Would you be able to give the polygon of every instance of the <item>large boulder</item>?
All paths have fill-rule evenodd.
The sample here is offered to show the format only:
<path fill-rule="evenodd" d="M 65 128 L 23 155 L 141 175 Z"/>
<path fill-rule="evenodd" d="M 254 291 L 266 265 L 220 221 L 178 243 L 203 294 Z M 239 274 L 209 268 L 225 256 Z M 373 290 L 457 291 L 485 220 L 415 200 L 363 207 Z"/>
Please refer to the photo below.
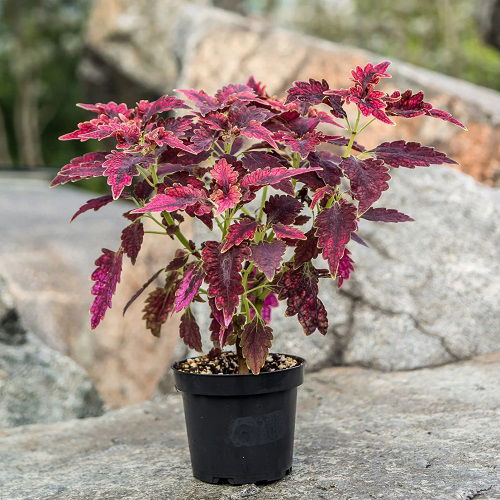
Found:
<path fill-rule="evenodd" d="M 332 368 L 309 376 L 299 391 L 294 465 L 292 474 L 281 481 L 263 486 L 208 485 L 192 478 L 180 395 L 171 395 L 159 402 L 149 403 L 110 412 L 99 418 L 65 422 L 54 425 L 36 425 L 0 431 L 0 486 L 2 495 L 10 500 L 31 498 L 72 499 L 100 498 L 105 499 L 236 499 L 249 497 L 262 500 L 283 499 L 304 499 L 382 498 L 390 500 L 416 498 L 441 500 L 480 498 L 486 500 L 500 497 L 500 484 L 495 466 L 500 438 L 498 423 L 500 358 L 498 353 L 484 358 L 437 368 L 395 373 L 380 373 L 360 368 Z"/>
<path fill-rule="evenodd" d="M 95 0 L 89 17 L 86 41 L 90 53 L 106 61 L 106 67 L 101 69 L 101 89 L 117 73 L 137 83 L 143 82 L 144 94 L 170 92 L 173 88 L 194 87 L 213 92 L 229 82 L 245 82 L 251 74 L 267 84 L 268 92 L 280 94 L 296 79 L 325 78 L 333 88 L 350 86 L 349 70 L 359 64 L 381 60 L 381 56 L 355 48 L 321 40 L 277 28 L 263 22 L 204 5 L 206 1 L 188 2 L 181 0 Z M 374 127 L 371 136 L 374 144 L 402 136 L 408 140 L 416 139 L 447 151 L 460 162 L 462 170 L 489 184 L 500 185 L 500 96 L 498 92 L 394 60 L 391 70 L 394 79 L 385 82 L 387 89 L 423 89 L 428 97 L 437 107 L 448 110 L 469 126 L 468 134 L 443 122 L 428 119 L 402 120 L 399 127 Z M 110 96 L 97 94 L 93 98 L 100 100 Z M 87 73 L 94 74 L 90 67 Z"/>
<path fill-rule="evenodd" d="M 5 282 L 0 278 L 0 428 L 37 423 L 50 423 L 73 418 L 81 418 L 101 415 L 103 411 L 103 404 L 95 388 L 86 373 L 74 361 L 50 348 L 32 334 L 26 331 L 22 325 L 12 297 L 7 289 Z"/>
<path fill-rule="evenodd" d="M 15 301 L 17 311 L 24 325 L 48 346 L 70 357 L 87 371 L 105 401 L 112 406 L 120 406 L 144 400 L 155 394 L 157 384 L 169 363 L 177 336 L 178 318 L 171 319 L 164 328 L 164 336 L 158 340 L 145 330 L 141 312 L 142 300 L 132 305 L 126 316 L 122 317 L 122 309 L 128 300 L 157 269 L 171 258 L 176 247 L 171 239 L 146 234 L 142 252 L 134 266 L 125 258 L 121 281 L 113 301 L 114 306 L 96 332 L 90 331 L 88 310 L 92 299 L 90 292 L 91 282 L 89 278 L 94 268 L 94 262 L 103 247 L 116 250 L 120 243 L 120 232 L 128 222 L 120 215 L 130 207 L 118 202 L 102 208 L 98 214 L 91 211 L 82 215 L 70 225 L 69 218 L 85 201 L 97 195 L 70 187 L 62 187 L 50 190 L 47 181 L 19 178 L 0 177 L 0 210 L 3 215 L 0 222 L 0 273 L 4 278 Z"/>

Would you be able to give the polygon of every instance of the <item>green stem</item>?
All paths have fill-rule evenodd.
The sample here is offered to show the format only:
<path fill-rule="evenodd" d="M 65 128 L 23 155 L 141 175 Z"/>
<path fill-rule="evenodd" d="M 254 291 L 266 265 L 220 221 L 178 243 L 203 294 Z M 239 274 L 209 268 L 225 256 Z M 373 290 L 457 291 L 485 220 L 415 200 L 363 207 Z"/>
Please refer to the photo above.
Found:
<path fill-rule="evenodd" d="M 260 285 L 249 290 L 245 292 L 244 291 L 244 295 L 247 295 L 255 291 L 269 286 L 269 283 L 265 283 L 261 285 Z"/>
<path fill-rule="evenodd" d="M 193 252 L 193 251 L 187 239 L 186 238 L 178 228 L 174 233 L 174 234 L 183 246 L 191 253 Z M 170 213 L 163 211 L 162 214 L 166 221 L 169 226 L 175 225 L 175 223 Z"/>
<path fill-rule="evenodd" d="M 366 129 L 370 124 L 376 120 L 376 118 L 373 118 L 370 120 L 357 131 L 357 135 L 358 135 Z"/>
<path fill-rule="evenodd" d="M 259 213 L 258 218 L 259 223 L 262 219 L 264 207 L 267 197 L 268 186 L 267 185 L 263 187 L 261 200 Z"/>
<path fill-rule="evenodd" d="M 360 111 L 358 110 L 357 116 L 355 124 L 354 129 L 351 130 L 351 134 L 348 145 L 347 146 L 345 151 L 342 156 L 342 158 L 347 158 L 349 155 L 351 151 L 355 138 L 358 133 L 357 127 L 358 127 L 361 115 Z"/>
<path fill-rule="evenodd" d="M 156 187 L 154 183 L 153 183 L 149 180 L 149 176 L 148 174 L 142 167 L 138 166 L 137 167 L 137 168 L 140 173 L 149 185 L 154 188 Z"/>

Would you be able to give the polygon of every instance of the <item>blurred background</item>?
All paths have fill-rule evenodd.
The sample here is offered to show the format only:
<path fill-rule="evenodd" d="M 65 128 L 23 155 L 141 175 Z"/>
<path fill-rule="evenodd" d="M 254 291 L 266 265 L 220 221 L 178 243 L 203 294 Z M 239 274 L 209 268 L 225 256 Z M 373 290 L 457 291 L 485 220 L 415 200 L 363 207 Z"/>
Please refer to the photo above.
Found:
<path fill-rule="evenodd" d="M 136 266 L 126 265 L 112 309 L 97 332 L 90 332 L 88 310 L 91 301 L 89 277 L 101 247 L 116 249 L 126 207 L 118 201 L 96 213 L 88 212 L 70 226 L 69 217 L 87 200 L 106 189 L 106 183 L 94 180 L 50 190 L 47 182 L 70 158 L 109 146 L 98 142 L 57 141 L 59 136 L 75 129 L 78 122 L 88 119 L 88 113 L 74 106 L 76 102 L 125 102 L 131 106 L 140 99 L 154 99 L 177 88 L 191 87 L 212 92 L 230 82 L 245 82 L 250 74 L 267 83 L 270 94 L 283 94 L 295 79 L 325 78 L 333 89 L 349 86 L 352 67 L 389 58 L 393 79 L 382 83 L 386 90 L 424 89 L 427 101 L 452 113 L 468 126 L 468 132 L 433 119 L 398 120 L 398 127 L 371 126 L 367 146 L 401 138 L 420 141 L 446 152 L 460 163 L 456 170 L 444 167 L 394 173 L 394 190 L 384 196 L 388 207 L 396 207 L 419 221 L 408 227 L 361 228 L 372 249 L 353 249 L 361 264 L 340 294 L 332 285 L 323 294 L 332 316 L 328 337 L 304 337 L 294 320 L 275 323 L 276 350 L 303 353 L 311 370 L 334 365 L 358 365 L 384 370 L 404 370 L 438 365 L 499 349 L 499 237 L 500 131 L 500 0 L 154 0 L 0 0 L 0 310 L 0 427 L 97 415 L 109 407 L 118 407 L 148 399 L 173 390 L 167 367 L 173 358 L 190 354 L 177 341 L 177 317 L 168 321 L 159 340 L 145 332 L 139 300 L 122 319 L 121 306 L 175 252 L 175 245 L 146 240 Z M 199 228 L 187 226 L 185 232 L 195 236 Z"/>

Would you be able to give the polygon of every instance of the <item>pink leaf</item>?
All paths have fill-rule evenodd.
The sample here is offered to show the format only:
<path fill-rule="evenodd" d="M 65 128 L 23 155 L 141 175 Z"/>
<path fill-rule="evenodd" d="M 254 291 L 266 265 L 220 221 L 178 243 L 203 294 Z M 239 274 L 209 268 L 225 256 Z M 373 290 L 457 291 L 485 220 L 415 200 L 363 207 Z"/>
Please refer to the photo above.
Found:
<path fill-rule="evenodd" d="M 275 294 L 271 292 L 265 298 L 263 302 L 261 314 L 262 318 L 266 324 L 269 324 L 271 320 L 271 316 L 272 308 L 278 307 L 279 303 Z"/>
<path fill-rule="evenodd" d="M 100 197 L 89 200 L 83 205 L 79 208 L 77 212 L 71 217 L 71 222 L 77 217 L 83 213 L 87 211 L 92 210 L 96 211 L 113 201 L 113 197 L 110 195 L 105 195 Z"/>
<path fill-rule="evenodd" d="M 310 152 L 314 152 L 317 146 L 322 143 L 325 136 L 321 132 L 315 131 L 307 133 L 301 137 L 297 137 L 296 134 L 286 132 L 280 135 L 279 140 L 287 145 L 291 150 L 300 154 L 302 158 L 306 159 Z"/>
<path fill-rule="evenodd" d="M 152 198 L 150 202 L 143 207 L 133 210 L 132 213 L 136 213 L 159 212 L 163 211 L 172 212 L 178 210 L 183 210 L 200 202 L 204 203 L 207 199 L 206 193 L 202 190 L 189 185 L 185 185 L 175 184 L 173 187 L 166 189 L 164 193 L 158 194 Z"/>
<path fill-rule="evenodd" d="M 189 108 L 181 99 L 174 97 L 165 95 L 153 102 L 141 101 L 146 104 L 144 104 L 141 111 L 145 113 L 143 120 L 147 121 L 155 114 L 156 114 L 175 109 L 184 108 Z"/>
<path fill-rule="evenodd" d="M 269 281 L 273 280 L 276 270 L 280 267 L 282 258 L 286 249 L 285 243 L 278 241 L 274 241 L 270 242 L 262 242 L 250 246 L 251 254 L 249 258 L 264 274 Z"/>
<path fill-rule="evenodd" d="M 379 160 L 370 159 L 360 160 L 352 156 L 342 159 L 341 165 L 350 181 L 352 191 L 354 196 L 359 202 L 358 211 L 361 213 L 365 212 L 373 203 L 379 199 L 383 191 L 387 190 L 390 186 L 386 183 L 390 178 L 387 167 Z"/>
<path fill-rule="evenodd" d="M 122 267 L 122 251 L 114 252 L 108 249 L 102 248 L 102 255 L 94 262 L 97 267 L 90 277 L 95 282 L 91 290 L 91 292 L 95 297 L 90 309 L 91 317 L 91 328 L 95 329 L 104 317 L 107 309 L 112 307 L 112 298 L 120 279 Z"/>
<path fill-rule="evenodd" d="M 310 168 L 303 168 L 289 169 L 284 167 L 274 168 L 266 167 L 264 168 L 260 168 L 246 175 L 241 182 L 241 187 L 272 185 L 289 178 L 302 174 L 320 170 L 320 167 Z"/>
<path fill-rule="evenodd" d="M 188 347 L 202 353 L 202 341 L 199 327 L 190 309 L 187 309 L 181 317 L 180 325 L 179 329 L 180 337 Z"/>
<path fill-rule="evenodd" d="M 395 168 L 400 167 L 413 168 L 416 166 L 429 166 L 433 164 L 456 164 L 456 162 L 448 157 L 444 154 L 430 147 L 422 146 L 418 143 L 414 142 L 406 142 L 402 140 L 390 142 L 384 142 L 372 150 L 378 159 L 382 160 L 387 164 Z"/>
<path fill-rule="evenodd" d="M 175 89 L 176 91 L 181 92 L 190 100 L 194 102 L 195 105 L 203 116 L 211 112 L 219 109 L 220 105 L 219 101 L 215 98 L 208 95 L 203 90 L 197 91 L 193 89 Z"/>
<path fill-rule="evenodd" d="M 230 226 L 223 246 L 222 247 L 221 252 L 223 253 L 229 250 L 231 247 L 239 245 L 245 240 L 252 240 L 258 227 L 257 221 L 248 218 L 244 218 L 239 222 L 234 223 Z"/>
<path fill-rule="evenodd" d="M 301 231 L 291 226 L 286 225 L 279 223 L 277 223 L 272 226 L 275 234 L 278 239 L 294 239 L 303 240 L 307 239 L 306 235 Z"/>
<path fill-rule="evenodd" d="M 351 272 L 354 271 L 353 263 L 354 263 L 350 256 L 349 250 L 346 247 L 342 258 L 340 259 L 337 273 L 338 275 L 338 287 L 340 288 L 345 280 L 349 279 Z"/>
<path fill-rule="evenodd" d="M 254 120 L 251 120 L 248 125 L 241 129 L 241 134 L 249 138 L 262 140 L 266 142 L 274 148 L 278 150 L 278 147 L 272 136 L 271 132 L 258 122 Z"/>
<path fill-rule="evenodd" d="M 196 295 L 203 281 L 204 275 L 203 271 L 199 265 L 192 263 L 185 271 L 183 277 L 176 292 L 175 311 L 178 312 L 188 307 Z"/>
<path fill-rule="evenodd" d="M 106 157 L 106 153 L 99 153 L 87 153 L 82 156 L 72 159 L 70 163 L 63 166 L 50 185 L 52 187 L 69 182 L 74 182 L 82 179 L 102 176 L 104 172 L 103 163 Z"/>
<path fill-rule="evenodd" d="M 332 207 L 324 209 L 315 220 L 316 234 L 318 238 L 318 246 L 322 251 L 323 258 L 328 262 L 331 275 L 335 278 L 340 260 L 344 253 L 344 249 L 350 238 L 351 233 L 356 230 L 357 226 L 356 207 L 348 203 L 334 203 Z"/>
<path fill-rule="evenodd" d="M 209 284 L 208 291 L 208 297 L 215 299 L 215 304 L 218 310 L 222 311 L 223 315 L 223 326 L 227 327 L 230 323 L 239 302 L 239 297 L 244 291 L 241 274 L 242 262 L 248 258 L 250 253 L 247 245 L 234 246 L 222 254 L 219 242 L 213 241 L 209 241 L 204 244 L 202 252 L 202 258 L 206 276 L 205 280 Z"/>
<path fill-rule="evenodd" d="M 234 169 L 227 161 L 227 160 L 223 158 L 216 162 L 214 166 L 210 172 L 212 176 L 221 188 L 227 188 L 232 185 L 236 183 L 238 178 L 238 173 Z"/>
<path fill-rule="evenodd" d="M 238 179 L 238 174 L 226 159 L 222 158 L 216 163 L 211 171 L 212 176 L 216 182 L 218 188 L 215 189 L 211 196 L 211 198 L 217 206 L 216 216 L 228 209 L 234 207 L 240 200 L 242 195 L 239 187 L 235 185 Z"/>
<path fill-rule="evenodd" d="M 129 186 L 132 182 L 133 177 L 139 175 L 139 171 L 137 169 L 137 165 L 142 164 L 146 167 L 153 162 L 153 158 L 149 155 L 133 154 L 114 151 L 106 156 L 106 159 L 103 164 L 105 168 L 103 175 L 107 177 L 107 182 L 111 187 L 114 200 L 119 198 L 125 186 Z"/>
<path fill-rule="evenodd" d="M 246 363 L 251 372 L 256 375 L 260 373 L 261 368 L 264 366 L 273 338 L 272 329 L 268 326 L 263 325 L 261 321 L 255 318 L 251 323 L 249 323 L 244 327 L 241 338 L 241 344 L 243 356 L 245 357 Z"/>
<path fill-rule="evenodd" d="M 389 222 L 397 223 L 398 222 L 414 221 L 414 219 L 394 209 L 378 208 L 369 208 L 362 216 L 362 218 L 372 221 Z"/>
<path fill-rule="evenodd" d="M 135 264 L 137 257 L 142 245 L 144 234 L 144 228 L 142 222 L 134 222 L 126 227 L 122 232 L 121 238 L 123 251 L 131 260 L 132 264 Z"/>
<path fill-rule="evenodd" d="M 315 191 L 311 202 L 310 207 L 313 210 L 316 205 L 316 204 L 326 197 L 330 198 L 334 193 L 333 189 L 329 186 L 325 186 L 320 188 Z"/>

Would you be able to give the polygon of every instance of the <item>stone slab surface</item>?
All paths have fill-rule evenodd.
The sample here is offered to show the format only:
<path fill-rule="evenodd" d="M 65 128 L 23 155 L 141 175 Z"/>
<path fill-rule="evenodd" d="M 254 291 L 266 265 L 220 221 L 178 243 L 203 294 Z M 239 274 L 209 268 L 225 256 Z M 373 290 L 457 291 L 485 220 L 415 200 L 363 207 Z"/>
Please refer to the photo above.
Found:
<path fill-rule="evenodd" d="M 170 395 L 162 400 L 110 412 L 104 416 L 49 425 L 34 425 L 0 431 L 0 499 L 5 500 L 30 499 L 225 499 L 393 499 L 494 499 L 500 496 L 497 462 L 500 450 L 499 404 L 500 351 L 469 361 L 428 369 L 391 373 L 384 373 L 356 367 L 331 368 L 309 375 L 300 391 L 294 472 L 283 481 L 264 486 L 207 485 L 191 477 L 180 395 Z"/>

